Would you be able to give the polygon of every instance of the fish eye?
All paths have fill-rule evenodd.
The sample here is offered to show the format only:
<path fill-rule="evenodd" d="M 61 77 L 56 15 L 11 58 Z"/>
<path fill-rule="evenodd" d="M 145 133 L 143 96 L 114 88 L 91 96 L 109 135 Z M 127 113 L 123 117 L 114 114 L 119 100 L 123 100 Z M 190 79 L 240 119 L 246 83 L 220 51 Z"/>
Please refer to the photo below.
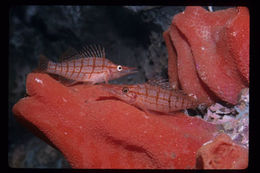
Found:
<path fill-rule="evenodd" d="M 126 93 L 130 90 L 126 87 L 124 87 L 122 90 L 123 93 Z"/>
<path fill-rule="evenodd" d="M 118 65 L 117 68 L 118 71 L 122 71 L 122 69 L 123 69 L 121 65 Z"/>

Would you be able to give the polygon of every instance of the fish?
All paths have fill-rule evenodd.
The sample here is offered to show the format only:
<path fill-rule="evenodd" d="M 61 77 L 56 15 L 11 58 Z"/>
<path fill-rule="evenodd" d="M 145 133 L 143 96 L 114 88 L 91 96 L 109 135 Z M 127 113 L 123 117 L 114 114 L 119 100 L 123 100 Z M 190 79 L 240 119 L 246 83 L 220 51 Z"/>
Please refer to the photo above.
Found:
<path fill-rule="evenodd" d="M 129 104 L 133 105 L 149 113 L 150 112 L 173 113 L 177 111 L 194 108 L 198 107 L 200 104 L 195 96 L 191 94 L 187 94 L 180 90 L 174 89 L 170 87 L 169 83 L 162 82 L 159 84 L 154 84 L 154 82 L 148 82 L 143 84 L 127 85 L 102 85 L 105 90 L 120 100 L 124 101 Z"/>
<path fill-rule="evenodd" d="M 37 68 L 36 72 L 44 72 L 60 76 L 61 81 L 68 85 L 72 85 L 79 82 L 85 82 L 83 83 L 93 84 L 105 82 L 106 84 L 110 80 L 116 79 L 130 74 L 138 72 L 135 67 L 129 67 L 121 65 L 116 64 L 109 60 L 105 58 L 105 51 L 103 47 L 95 45 L 88 45 L 83 47 L 79 52 L 74 49 L 67 50 L 72 55 L 67 57 L 64 56 L 61 62 L 54 62 L 50 60 L 44 55 L 40 55 L 40 59 L 38 68 Z"/>

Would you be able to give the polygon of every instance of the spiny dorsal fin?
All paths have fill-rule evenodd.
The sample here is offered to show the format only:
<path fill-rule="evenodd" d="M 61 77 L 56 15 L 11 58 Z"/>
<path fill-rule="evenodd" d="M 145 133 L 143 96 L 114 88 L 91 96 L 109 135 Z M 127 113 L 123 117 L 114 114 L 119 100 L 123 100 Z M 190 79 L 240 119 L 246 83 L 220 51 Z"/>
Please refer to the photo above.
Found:
<path fill-rule="evenodd" d="M 95 45 L 87 45 L 83 46 L 81 50 L 79 52 L 80 54 L 85 56 L 88 57 L 96 57 L 105 58 L 105 51 L 104 47 L 100 46 L 101 45 L 97 45 L 93 44 Z"/>
<path fill-rule="evenodd" d="M 180 94 L 192 97 L 194 97 L 194 95 L 192 94 L 188 94 L 184 92 L 184 90 L 177 89 L 172 87 L 173 86 L 169 83 L 168 79 L 165 79 L 160 76 L 155 76 L 153 77 L 147 81 L 147 84 L 154 86 L 159 86 L 160 88 L 172 91 L 175 94 Z"/>
<path fill-rule="evenodd" d="M 59 57 L 61 58 L 59 58 L 61 62 L 67 60 L 75 59 L 78 54 L 79 54 L 77 50 L 71 47 L 70 47 Z"/>
<path fill-rule="evenodd" d="M 39 61 L 37 69 L 34 71 L 40 71 L 38 72 L 42 71 L 45 71 L 47 69 L 49 60 L 47 57 L 41 54 L 39 56 Z"/>
<path fill-rule="evenodd" d="M 173 90 L 174 90 L 174 87 L 173 89 L 168 81 L 168 79 L 165 79 L 160 76 L 155 76 L 153 77 L 147 81 L 147 84 L 155 86 L 158 86 L 164 89 Z"/>
<path fill-rule="evenodd" d="M 104 58 L 105 56 L 105 51 L 104 47 L 103 47 L 99 45 L 84 45 L 81 50 L 76 50 L 75 48 L 69 47 L 60 57 L 60 62 L 65 61 L 71 60 L 74 59 L 82 58 L 83 56 L 87 58 L 88 57 L 97 57 Z"/>
<path fill-rule="evenodd" d="M 45 56 L 41 54 L 40 53 L 39 58 L 38 64 L 37 68 L 32 70 L 32 72 L 36 73 L 40 73 L 45 72 L 48 67 L 48 63 L 50 60 Z"/>

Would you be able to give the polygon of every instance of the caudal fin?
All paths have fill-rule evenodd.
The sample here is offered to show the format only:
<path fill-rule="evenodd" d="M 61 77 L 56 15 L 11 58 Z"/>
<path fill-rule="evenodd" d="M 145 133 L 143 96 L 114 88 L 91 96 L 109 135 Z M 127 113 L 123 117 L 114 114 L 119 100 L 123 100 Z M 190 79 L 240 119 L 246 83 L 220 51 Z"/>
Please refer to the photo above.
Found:
<path fill-rule="evenodd" d="M 45 72 L 48 66 L 49 59 L 45 56 L 41 54 L 40 56 L 39 54 L 39 60 L 38 67 L 34 70 L 32 71 L 35 72 Z"/>

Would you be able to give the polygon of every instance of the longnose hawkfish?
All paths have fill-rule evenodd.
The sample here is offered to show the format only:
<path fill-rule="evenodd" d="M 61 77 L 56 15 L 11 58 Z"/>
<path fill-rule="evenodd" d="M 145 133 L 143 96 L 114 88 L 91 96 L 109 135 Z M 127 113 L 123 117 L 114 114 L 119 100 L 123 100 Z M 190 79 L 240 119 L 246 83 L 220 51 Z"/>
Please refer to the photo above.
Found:
<path fill-rule="evenodd" d="M 38 69 L 35 70 L 45 72 L 63 77 L 68 85 L 72 85 L 78 82 L 83 82 L 93 84 L 104 82 L 108 83 L 108 81 L 119 78 L 123 76 L 137 72 L 134 67 L 129 67 L 121 65 L 118 65 L 105 58 L 105 51 L 103 47 L 94 45 L 84 46 L 82 50 L 78 51 L 71 49 L 70 53 L 72 55 L 60 62 L 54 62 L 48 59 L 44 56 L 40 54 L 40 60 Z"/>
<path fill-rule="evenodd" d="M 186 109 L 195 108 L 200 105 L 196 98 L 192 95 L 185 94 L 182 90 L 177 90 L 172 88 L 167 84 L 159 85 L 155 85 L 148 82 L 148 83 L 132 85 L 103 85 L 104 89 L 110 93 L 115 97 L 128 103 L 135 106 L 140 108 L 146 112 L 152 111 L 166 113 L 171 113 L 177 111 Z"/>

